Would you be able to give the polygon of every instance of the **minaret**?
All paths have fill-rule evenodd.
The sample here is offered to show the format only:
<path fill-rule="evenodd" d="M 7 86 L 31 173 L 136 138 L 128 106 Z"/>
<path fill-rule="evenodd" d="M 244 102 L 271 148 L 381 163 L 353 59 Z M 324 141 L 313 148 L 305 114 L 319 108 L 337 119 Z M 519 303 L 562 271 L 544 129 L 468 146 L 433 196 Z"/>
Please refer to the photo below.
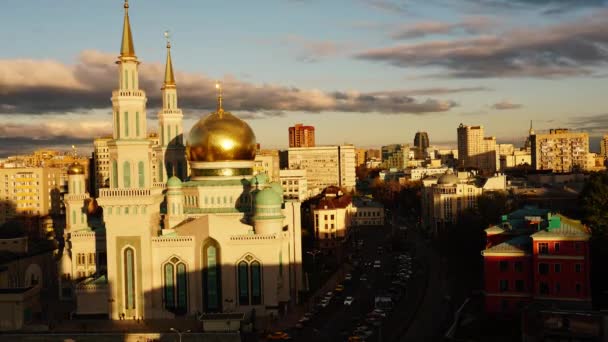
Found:
<path fill-rule="evenodd" d="M 89 195 L 86 191 L 86 185 L 84 167 L 76 161 L 68 166 L 67 175 L 68 173 L 68 193 L 64 196 L 64 200 L 66 208 L 66 234 L 76 230 L 87 228 L 88 224 L 86 212 L 86 205 L 85 201 L 89 199 Z M 76 153 L 73 145 L 74 153 L 74 157 L 76 157 Z"/>
<path fill-rule="evenodd" d="M 119 80 L 118 89 L 112 92 L 113 122 L 113 140 L 108 143 L 111 163 L 110 168 L 110 188 L 151 188 L 150 157 L 150 143 L 147 139 L 146 110 L 147 97 L 144 91 L 139 89 L 138 74 L 138 67 L 140 63 L 136 58 L 129 19 L 129 2 L 125 0 L 124 5 L 124 14 L 123 31 L 120 54 L 117 62 L 119 74 Z"/>
<path fill-rule="evenodd" d="M 169 32 L 165 31 L 165 36 L 167 40 L 167 55 L 164 81 L 161 89 L 162 101 L 162 108 L 158 114 L 160 133 L 160 145 L 156 151 L 159 160 L 158 171 L 158 178 L 160 182 L 166 182 L 168 178 L 174 175 L 184 181 L 186 177 L 186 171 L 185 150 L 183 140 L 183 115 L 177 104 L 177 91 L 173 69 L 171 55 L 171 44 L 169 40 Z"/>
<path fill-rule="evenodd" d="M 535 132 L 533 128 L 533 124 L 532 120 L 530 120 L 530 124 L 529 135 L 532 136 L 530 135 L 535 135 Z"/>

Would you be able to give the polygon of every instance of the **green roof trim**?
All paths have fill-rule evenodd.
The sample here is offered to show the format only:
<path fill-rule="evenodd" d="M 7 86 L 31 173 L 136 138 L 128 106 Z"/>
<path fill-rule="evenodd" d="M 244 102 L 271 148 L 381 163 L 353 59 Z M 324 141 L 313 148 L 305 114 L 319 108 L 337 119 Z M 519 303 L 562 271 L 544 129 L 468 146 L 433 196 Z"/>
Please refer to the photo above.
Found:
<path fill-rule="evenodd" d="M 220 180 L 203 180 L 189 181 L 182 183 L 182 187 L 200 187 L 227 186 L 250 186 L 250 181 L 246 179 L 230 179 L 224 180 L 218 179 Z"/>
<path fill-rule="evenodd" d="M 184 208 L 184 213 L 187 214 L 203 214 L 224 213 L 244 213 L 249 212 L 244 208 L 239 209 L 237 208 L 232 207 L 230 208 Z"/>

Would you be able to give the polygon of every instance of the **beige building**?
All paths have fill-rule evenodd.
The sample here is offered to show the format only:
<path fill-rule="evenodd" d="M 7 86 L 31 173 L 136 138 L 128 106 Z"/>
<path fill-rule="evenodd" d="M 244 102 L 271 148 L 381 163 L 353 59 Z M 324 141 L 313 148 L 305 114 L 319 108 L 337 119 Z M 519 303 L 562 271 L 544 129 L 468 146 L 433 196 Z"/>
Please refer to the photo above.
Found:
<path fill-rule="evenodd" d="M 601 141 L 600 142 L 600 156 L 604 157 L 604 161 L 608 161 L 608 135 L 604 135 Z"/>
<path fill-rule="evenodd" d="M 392 145 L 381 146 L 382 156 L 382 161 L 383 167 L 390 169 L 393 168 L 400 169 L 404 169 L 408 167 L 410 163 L 409 162 L 414 156 L 414 152 L 410 150 L 410 145 L 406 144 L 392 144 Z"/>
<path fill-rule="evenodd" d="M 490 175 L 496 172 L 497 154 L 496 147 L 496 141 L 495 137 L 485 137 L 483 126 L 466 126 L 461 123 L 457 130 L 458 150 L 459 167 L 471 167 L 477 169 L 483 174 Z"/>
<path fill-rule="evenodd" d="M 279 172 L 280 182 L 284 191 L 284 199 L 293 199 L 301 201 L 306 201 L 309 197 L 309 192 L 307 184 L 307 174 L 306 170 L 301 170 L 293 169 L 291 170 L 287 169 L 285 170 L 280 170 Z"/>
<path fill-rule="evenodd" d="M 356 182 L 355 169 L 355 149 L 353 145 L 341 145 L 337 146 L 322 146 L 303 148 L 289 148 L 288 153 L 288 164 L 290 169 L 302 169 L 307 171 L 308 189 L 312 191 L 312 194 L 318 194 L 324 189 L 329 186 L 337 186 L 348 191 L 355 189 Z"/>
<path fill-rule="evenodd" d="M 179 317 L 194 317 L 198 314 L 251 313 L 254 309 L 257 316 L 277 316 L 279 312 L 296 303 L 299 292 L 303 290 L 300 204 L 298 200 L 284 201 L 282 185 L 270 181 L 265 174 L 253 175 L 256 150 L 255 135 L 248 124 L 224 109 L 221 88 L 218 83 L 217 109 L 199 120 L 189 131 L 186 148 L 190 177 L 182 182 L 176 172 L 163 184 L 153 181 L 153 145 L 147 137 L 146 94 L 139 88 L 138 68 L 140 63 L 135 54 L 128 13 L 129 5 L 126 1 L 121 49 L 118 59 L 118 89 L 112 92 L 113 118 L 113 136 L 107 143 L 110 161 L 109 187 L 100 189 L 96 201 L 103 211 L 102 226 L 93 224 L 83 209 L 90 200 L 82 185 L 84 181 L 82 165 L 75 164 L 69 170 L 69 193 L 66 197 L 66 246 L 59 261 L 62 291 L 73 287 L 78 314 L 103 314 L 112 319 L 171 319 Z M 162 90 L 164 114 L 170 109 L 177 111 L 177 89 L 171 60 L 168 56 Z M 181 123 L 177 117 L 166 127 L 170 142 L 179 136 Z"/>
<path fill-rule="evenodd" d="M 93 156 L 94 168 L 95 189 L 94 194 L 97 195 L 100 188 L 109 187 L 110 167 L 109 162 L 110 160 L 108 147 L 106 143 L 112 139 L 111 137 L 101 137 L 99 138 L 95 138 L 93 142 L 94 148 Z"/>
<path fill-rule="evenodd" d="M 256 156 L 254 162 L 254 174 L 264 173 L 274 182 L 279 181 L 279 150 L 261 150 L 256 153 Z"/>
<path fill-rule="evenodd" d="M 499 151 L 499 170 L 501 171 L 523 165 L 531 165 L 531 154 L 529 150 L 523 149 L 516 149 L 510 144 L 505 144 L 511 146 L 511 149 L 506 149 L 502 146 L 506 145 L 501 143 Z"/>
<path fill-rule="evenodd" d="M 62 177 L 65 170 L 54 168 L 39 167 L 37 168 L 0 168 L 0 224 L 17 215 L 42 216 L 53 214 L 60 214 L 62 210 L 62 195 L 65 190 L 64 185 L 65 181 Z"/>
<path fill-rule="evenodd" d="M 483 188 L 478 186 L 473 182 L 469 182 L 465 179 L 461 179 L 450 170 L 439 177 L 430 177 L 423 179 L 422 200 L 422 225 L 434 235 L 436 235 L 448 225 L 457 222 L 458 217 L 461 212 L 468 208 L 473 208 L 477 206 L 477 198 L 483 193 Z"/>
<path fill-rule="evenodd" d="M 589 152 L 589 138 L 587 133 L 581 132 L 572 132 L 567 129 L 552 129 L 547 133 L 541 134 L 537 133 L 531 136 L 532 167 L 537 170 L 551 170 L 557 173 L 564 173 L 579 170 L 584 170 L 587 164 L 587 155 Z"/>
<path fill-rule="evenodd" d="M 605 160 L 604 156 L 594 153 L 588 153 L 587 156 L 585 168 L 586 171 L 597 172 L 601 171 L 606 170 L 605 161 Z"/>
<path fill-rule="evenodd" d="M 358 167 L 362 165 L 365 165 L 366 161 L 366 149 L 356 148 L 355 151 L 355 166 Z"/>

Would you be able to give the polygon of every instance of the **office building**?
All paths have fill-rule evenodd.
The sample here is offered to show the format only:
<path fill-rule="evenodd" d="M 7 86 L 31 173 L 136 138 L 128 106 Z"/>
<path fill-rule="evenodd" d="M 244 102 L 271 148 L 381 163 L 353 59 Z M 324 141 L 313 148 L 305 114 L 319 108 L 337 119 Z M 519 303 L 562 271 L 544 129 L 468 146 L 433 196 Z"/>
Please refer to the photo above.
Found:
<path fill-rule="evenodd" d="M 426 150 L 430 145 L 429 137 L 427 132 L 417 132 L 415 135 L 414 141 L 415 159 L 424 159 L 424 155 Z"/>
<path fill-rule="evenodd" d="M 496 141 L 495 137 L 484 137 L 484 131 L 483 126 L 466 126 L 461 123 L 457 130 L 458 149 L 459 167 L 464 168 L 473 168 L 486 175 L 490 175 L 496 172 L 497 156 L 496 145 Z"/>
<path fill-rule="evenodd" d="M 358 167 L 362 165 L 365 165 L 367 159 L 366 154 L 367 150 L 365 149 L 357 148 L 355 151 L 355 166 Z"/>
<path fill-rule="evenodd" d="M 309 192 L 307 182 L 306 170 L 296 169 L 290 170 L 289 168 L 284 170 L 280 170 L 279 173 L 280 182 L 283 188 L 283 195 L 285 200 L 296 200 L 303 201 L 307 200 L 309 196 Z"/>
<path fill-rule="evenodd" d="M 314 126 L 305 126 L 299 123 L 294 126 L 289 127 L 289 147 L 315 147 L 315 130 Z"/>
<path fill-rule="evenodd" d="M 261 173 L 265 173 L 269 178 L 273 182 L 279 182 L 279 150 L 259 150 L 256 154 L 254 162 L 254 175 Z"/>
<path fill-rule="evenodd" d="M 324 189 L 330 186 L 337 186 L 347 191 L 354 190 L 356 185 L 355 166 L 355 149 L 353 145 L 341 145 L 337 146 L 325 146 L 294 148 L 290 148 L 288 153 L 289 163 L 289 169 L 302 169 L 307 171 L 308 189 L 311 190 L 313 195 L 319 193 Z"/>

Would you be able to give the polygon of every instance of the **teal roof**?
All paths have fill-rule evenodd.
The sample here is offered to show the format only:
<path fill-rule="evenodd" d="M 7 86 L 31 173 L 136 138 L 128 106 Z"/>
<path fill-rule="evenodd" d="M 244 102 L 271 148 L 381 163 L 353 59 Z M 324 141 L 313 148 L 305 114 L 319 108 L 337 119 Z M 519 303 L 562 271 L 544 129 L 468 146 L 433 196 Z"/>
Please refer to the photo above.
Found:
<path fill-rule="evenodd" d="M 274 182 L 270 183 L 270 188 L 277 193 L 282 197 L 283 197 L 283 187 L 277 182 Z"/>
<path fill-rule="evenodd" d="M 180 187 L 182 186 L 182 182 L 181 181 L 178 177 L 174 176 L 173 176 L 168 179 L 167 184 L 168 187 Z"/>
<path fill-rule="evenodd" d="M 271 188 L 267 188 L 260 191 L 255 194 L 255 205 L 269 205 L 280 206 L 282 203 L 282 196 L 272 189 Z"/>
<path fill-rule="evenodd" d="M 254 187 L 257 183 L 258 186 L 262 186 L 268 183 L 268 178 L 266 174 L 264 173 L 260 173 L 252 178 L 251 183 Z"/>

